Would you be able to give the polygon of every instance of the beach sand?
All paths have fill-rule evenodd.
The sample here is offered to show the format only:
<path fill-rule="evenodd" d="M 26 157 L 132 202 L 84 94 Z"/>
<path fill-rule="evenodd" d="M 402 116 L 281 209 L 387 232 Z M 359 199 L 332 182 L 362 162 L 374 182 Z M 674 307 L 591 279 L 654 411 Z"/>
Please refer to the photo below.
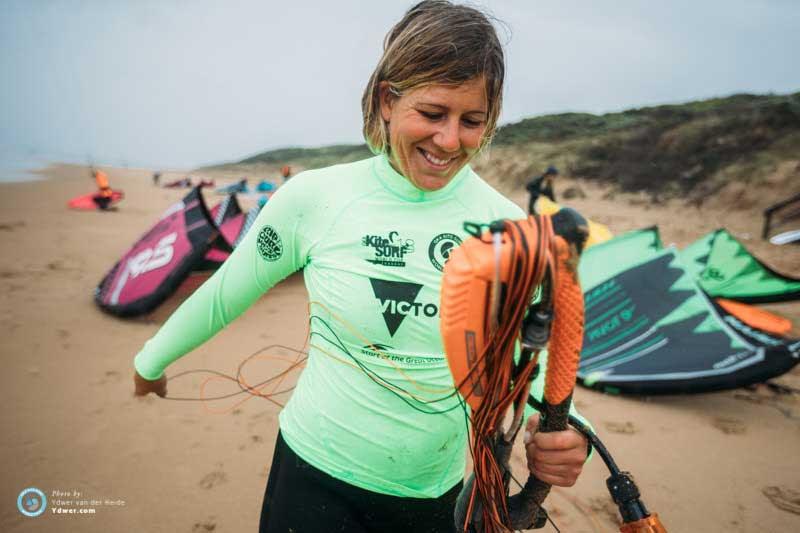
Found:
<path fill-rule="evenodd" d="M 0 289 L 4 403 L 0 452 L 5 477 L 0 494 L 0 530 L 7 532 L 255 532 L 277 430 L 278 406 L 263 399 L 244 397 L 208 403 L 132 397 L 132 358 L 186 294 L 175 295 L 161 310 L 142 320 L 121 320 L 102 313 L 92 302 L 93 288 L 119 257 L 154 222 L 159 214 L 187 191 L 154 188 L 147 170 L 107 169 L 113 185 L 127 194 L 116 212 L 77 212 L 66 209 L 66 200 L 93 189 L 86 167 L 62 165 L 45 169 L 46 181 L 0 184 Z M 800 532 L 800 399 L 795 395 L 780 396 L 762 388 L 692 396 L 624 399 L 578 388 L 575 399 L 621 467 L 634 473 L 646 505 L 661 516 L 669 532 Z M 568 203 L 617 232 L 659 224 L 664 242 L 685 245 L 715 227 L 725 226 L 768 264 L 789 274 L 800 275 L 800 247 L 775 247 L 759 240 L 763 202 L 711 202 L 701 210 L 673 201 L 653 206 L 637 195 L 608 195 L 608 189 L 586 183 L 561 181 L 556 188 L 579 185 L 588 197 Z M 219 335 L 169 368 L 170 377 L 186 370 L 207 369 L 233 374 L 243 358 L 268 345 L 304 346 L 307 322 L 306 295 L 300 276 L 289 277 Z M 593 459 L 573 489 L 556 488 L 545 505 L 562 532 L 616 532 L 617 514 L 604 485 L 607 473 L 600 458 Z M 16 498 L 27 486 L 44 490 L 49 500 L 44 516 L 28 519 L 17 510 Z M 169 396 L 198 398 L 205 375 L 189 374 L 169 382 Z M 289 363 L 273 359 L 252 364 L 252 382 L 284 369 Z M 795 321 L 794 335 L 800 336 L 800 303 L 766 306 Z M 231 391 L 232 385 L 213 381 L 204 392 L 209 396 Z M 800 367 L 776 381 L 800 388 Z M 95 514 L 53 514 L 56 507 L 95 509 Z M 518 446 L 513 459 L 517 477 L 525 476 L 523 455 Z M 523 206 L 528 198 L 519 190 L 511 197 Z M 274 349 L 270 354 L 292 358 L 290 350 Z M 164 173 L 165 182 L 183 175 Z"/>

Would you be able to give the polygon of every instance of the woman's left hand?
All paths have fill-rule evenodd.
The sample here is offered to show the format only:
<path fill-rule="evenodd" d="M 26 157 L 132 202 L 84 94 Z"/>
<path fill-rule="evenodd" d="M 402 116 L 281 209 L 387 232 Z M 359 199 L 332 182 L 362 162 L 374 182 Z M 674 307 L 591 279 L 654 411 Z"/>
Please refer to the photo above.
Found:
<path fill-rule="evenodd" d="M 529 471 L 540 480 L 555 486 L 568 487 L 573 486 L 577 480 L 581 472 L 588 453 L 588 442 L 585 437 L 572 428 L 562 431 L 548 433 L 538 432 L 539 414 L 533 414 L 527 421 L 524 440 Z"/>

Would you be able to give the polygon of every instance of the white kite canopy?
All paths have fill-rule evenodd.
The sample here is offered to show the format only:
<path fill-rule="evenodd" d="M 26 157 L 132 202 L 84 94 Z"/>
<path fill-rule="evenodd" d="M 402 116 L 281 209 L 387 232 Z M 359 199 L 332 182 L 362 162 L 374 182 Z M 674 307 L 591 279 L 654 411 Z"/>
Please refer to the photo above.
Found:
<path fill-rule="evenodd" d="M 783 245 L 793 243 L 800 243 L 800 229 L 796 230 L 792 230 L 777 234 L 773 236 L 769 239 L 771 244 L 779 245 Z"/>
<path fill-rule="evenodd" d="M 769 239 L 771 243 L 780 245 L 792 243 L 800 242 L 800 192 L 792 196 L 774 204 L 764 210 L 764 223 L 761 237 L 765 240 Z M 770 238 L 770 236 L 776 229 L 781 231 Z"/>

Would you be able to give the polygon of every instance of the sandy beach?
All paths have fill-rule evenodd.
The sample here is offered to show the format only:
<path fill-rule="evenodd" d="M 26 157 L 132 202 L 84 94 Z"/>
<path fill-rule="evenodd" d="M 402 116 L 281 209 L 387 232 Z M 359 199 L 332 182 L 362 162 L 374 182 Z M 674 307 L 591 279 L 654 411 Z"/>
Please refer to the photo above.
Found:
<path fill-rule="evenodd" d="M 276 433 L 279 406 L 262 399 L 241 396 L 216 402 L 178 401 L 133 398 L 132 357 L 187 294 L 176 294 L 160 310 L 141 320 L 121 320 L 100 312 L 92 300 L 93 289 L 104 274 L 168 206 L 187 192 L 153 187 L 150 170 L 106 169 L 114 187 L 126 191 L 118 210 L 111 212 L 79 212 L 66 209 L 67 199 L 92 191 L 93 183 L 85 166 L 57 165 L 44 170 L 44 181 L 0 184 L 0 296 L 4 401 L 0 452 L 5 477 L 0 494 L 1 532 L 152 532 L 187 533 L 256 531 Z M 576 402 L 622 467 L 634 473 L 646 505 L 660 515 L 669 532 L 800 532 L 800 398 L 760 388 L 701 395 L 648 398 L 615 397 L 584 389 L 576 390 Z M 562 179 L 556 190 L 579 185 L 587 197 L 565 202 L 618 233 L 658 223 L 664 242 L 684 246 L 716 227 L 726 227 L 754 253 L 778 271 L 800 276 L 800 246 L 777 247 L 760 240 L 761 212 L 773 194 L 797 180 L 797 171 L 789 168 L 775 178 L 774 190 L 759 199 L 731 189 L 699 209 L 672 199 L 655 206 L 641 196 L 610 192 L 595 184 Z M 304 346 L 308 314 L 302 279 L 296 275 L 282 282 L 222 333 L 169 368 L 170 377 L 187 370 L 210 369 L 233 375 L 243 358 L 269 345 Z M 616 510 L 605 489 L 606 469 L 598 457 L 589 463 L 575 488 L 554 490 L 546 505 L 561 532 L 617 532 Z M 17 497 L 26 487 L 37 487 L 47 495 L 49 507 L 43 516 L 28 518 L 17 511 Z M 188 374 L 168 383 L 171 398 L 198 398 L 206 375 Z M 265 360 L 248 367 L 254 382 L 283 370 L 287 363 Z M 800 302 L 765 306 L 795 321 L 794 336 L 800 338 Z M 204 391 L 211 396 L 237 390 L 232 384 L 212 381 Z M 800 366 L 775 381 L 800 389 Z M 192 173 L 196 177 L 216 177 L 220 183 L 233 182 L 234 173 Z M 513 461 L 518 477 L 525 474 L 522 450 L 516 449 Z M 95 509 L 93 514 L 52 513 L 56 507 Z M 528 199 L 521 189 L 510 194 L 523 207 Z M 264 168 L 259 177 L 278 178 L 276 169 Z M 292 356 L 287 349 L 272 349 L 270 355 Z M 184 176 L 178 173 L 164 173 L 163 182 Z M 209 206 L 221 198 L 206 192 Z"/>

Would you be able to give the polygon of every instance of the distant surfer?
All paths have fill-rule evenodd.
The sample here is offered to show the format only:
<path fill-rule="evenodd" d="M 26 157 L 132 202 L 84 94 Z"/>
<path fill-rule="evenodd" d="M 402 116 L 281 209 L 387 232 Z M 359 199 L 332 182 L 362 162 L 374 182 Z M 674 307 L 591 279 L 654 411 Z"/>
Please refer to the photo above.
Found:
<path fill-rule="evenodd" d="M 279 427 L 261 512 L 260 533 L 347 531 L 384 533 L 453 532 L 455 504 L 463 486 L 469 431 L 463 404 L 453 393 L 453 381 L 442 348 L 439 301 L 442 274 L 451 249 L 469 238 L 463 220 L 524 219 L 524 211 L 485 182 L 468 164 L 492 138 L 500 112 L 505 71 L 504 51 L 490 19 L 478 9 L 442 0 L 425 0 L 410 9 L 387 35 L 383 53 L 361 97 L 364 138 L 376 156 L 367 159 L 299 173 L 269 200 L 234 253 L 163 325 L 135 357 L 135 394 L 167 395 L 167 367 L 218 333 L 281 280 L 302 269 L 309 298 L 310 341 L 306 366 L 279 417 Z M 578 480 L 589 450 L 587 439 L 575 431 L 537 432 L 539 415 L 530 406 L 525 441 L 527 469 L 545 483 L 569 488 Z M 262 321 L 265 335 L 285 334 L 284 322 Z M 543 397 L 544 371 L 532 384 L 531 396 Z M 562 406 L 579 417 L 568 399 Z"/>
<path fill-rule="evenodd" d="M 108 176 L 105 172 L 99 169 L 92 169 L 92 175 L 95 180 L 98 189 L 97 193 L 93 196 L 93 200 L 100 209 L 107 209 L 112 200 L 113 192 L 111 188 L 110 188 Z"/>
<path fill-rule="evenodd" d="M 288 181 L 291 176 L 291 167 L 288 165 L 284 165 L 281 170 L 281 174 L 284 182 Z"/>
<path fill-rule="evenodd" d="M 544 196 L 555 202 L 555 197 L 553 185 L 554 179 L 559 173 L 557 167 L 550 165 L 542 175 L 534 178 L 527 183 L 526 188 L 530 195 L 528 209 L 528 214 L 535 214 L 535 203 L 539 196 Z"/>

